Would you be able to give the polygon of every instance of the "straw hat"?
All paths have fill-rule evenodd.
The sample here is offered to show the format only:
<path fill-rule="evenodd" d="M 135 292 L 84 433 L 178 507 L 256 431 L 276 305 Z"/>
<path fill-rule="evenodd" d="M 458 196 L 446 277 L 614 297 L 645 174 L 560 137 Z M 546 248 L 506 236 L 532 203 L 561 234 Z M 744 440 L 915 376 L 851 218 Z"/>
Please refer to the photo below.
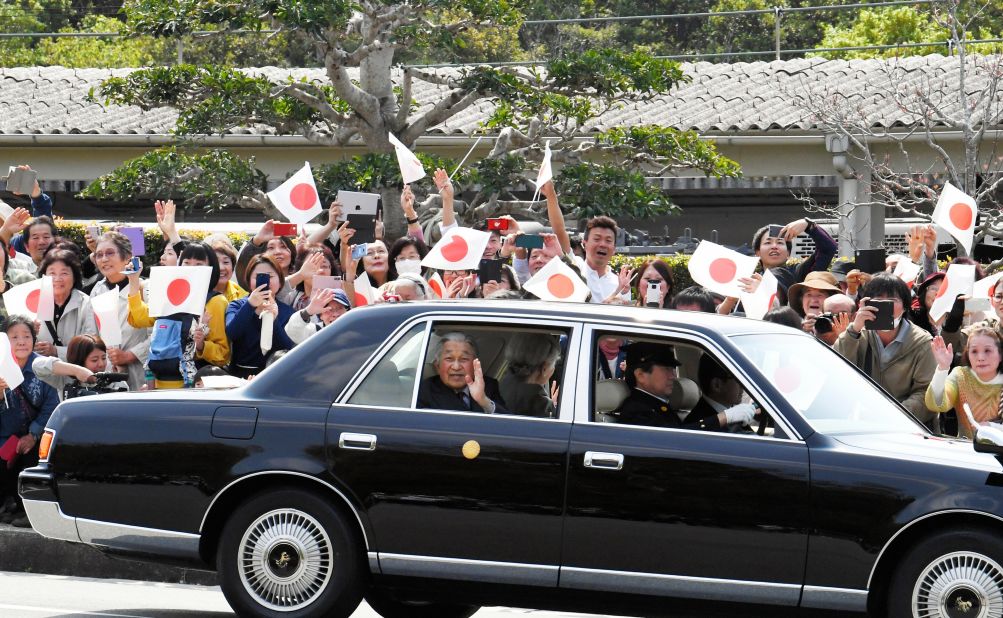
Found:
<path fill-rule="evenodd" d="M 829 272 L 816 271 L 808 274 L 803 282 L 792 285 L 788 291 L 789 306 L 793 308 L 801 315 L 802 297 L 805 290 L 809 288 L 826 292 L 828 296 L 841 292 L 836 279 L 834 275 Z"/>

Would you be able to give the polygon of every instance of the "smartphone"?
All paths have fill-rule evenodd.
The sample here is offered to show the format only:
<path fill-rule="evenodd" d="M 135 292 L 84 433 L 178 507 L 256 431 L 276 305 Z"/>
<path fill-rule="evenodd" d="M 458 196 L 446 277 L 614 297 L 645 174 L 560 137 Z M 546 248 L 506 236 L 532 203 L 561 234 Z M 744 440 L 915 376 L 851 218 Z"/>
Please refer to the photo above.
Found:
<path fill-rule="evenodd" d="M 349 215 L 356 214 L 370 215 L 374 217 L 379 213 L 380 195 L 371 193 L 366 193 L 347 191 L 339 191 L 337 195 L 337 200 L 342 206 L 342 212 L 338 219 L 341 221 L 347 221 Z"/>
<path fill-rule="evenodd" d="M 855 254 L 855 262 L 857 266 L 862 272 L 871 274 L 875 273 L 882 272 L 886 269 L 886 250 L 883 248 L 857 250 Z"/>
<path fill-rule="evenodd" d="M 767 233 L 767 237 L 772 238 L 781 238 L 781 232 L 784 226 L 778 225 L 769 225 Z"/>
<path fill-rule="evenodd" d="M 528 250 L 543 248 L 544 244 L 544 239 L 542 235 L 536 234 L 521 234 L 515 237 L 515 246 L 519 248 L 524 248 Z"/>
<path fill-rule="evenodd" d="M 509 228 L 510 222 L 508 219 L 502 218 L 487 218 L 487 231 L 497 231 L 504 232 Z"/>
<path fill-rule="evenodd" d="M 870 330 L 892 330 L 894 327 L 894 319 L 893 314 L 894 300 L 870 299 L 865 304 L 876 308 L 875 319 L 865 322 L 865 326 Z"/>
<path fill-rule="evenodd" d="M 98 226 L 87 226 L 86 229 L 88 233 L 93 239 L 97 240 L 101 233 L 101 228 Z"/>
<path fill-rule="evenodd" d="M 297 225 L 293 223 L 275 222 L 273 228 L 274 237 L 295 237 L 297 234 Z"/>
<path fill-rule="evenodd" d="M 124 274 L 133 274 L 141 271 L 143 266 L 139 257 L 132 257 L 125 271 L 120 271 Z"/>
<path fill-rule="evenodd" d="M 256 289 L 262 286 L 266 286 L 265 289 L 267 291 L 270 284 L 271 276 L 267 273 L 257 273 L 255 280 L 255 289 Z"/>
<path fill-rule="evenodd" d="M 337 289 L 335 284 L 337 279 L 335 276 L 323 275 L 313 275 L 312 285 L 314 290 L 323 289 Z"/>
<path fill-rule="evenodd" d="M 660 284 L 655 282 L 649 283 L 646 291 L 645 300 L 646 306 L 651 307 L 661 307 L 661 293 Z"/>
<path fill-rule="evenodd" d="M 375 242 L 375 227 L 376 215 L 360 214 L 348 214 L 348 227 L 356 231 L 350 240 L 354 243 L 370 243 Z"/>
<path fill-rule="evenodd" d="M 359 260 L 366 255 L 367 251 L 367 244 L 363 243 L 355 246 L 352 250 L 351 256 L 353 260 Z"/>
<path fill-rule="evenodd" d="M 478 276 L 479 280 L 482 284 L 491 281 L 501 282 L 501 267 L 503 263 L 503 260 L 483 259 L 479 263 Z"/>

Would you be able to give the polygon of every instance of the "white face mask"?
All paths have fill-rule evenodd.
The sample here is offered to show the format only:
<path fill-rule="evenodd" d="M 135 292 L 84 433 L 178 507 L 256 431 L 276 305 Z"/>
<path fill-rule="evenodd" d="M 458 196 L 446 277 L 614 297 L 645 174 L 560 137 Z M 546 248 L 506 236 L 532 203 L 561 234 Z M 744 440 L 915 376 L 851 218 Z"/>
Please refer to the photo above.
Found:
<path fill-rule="evenodd" d="M 398 274 L 415 274 L 420 275 L 421 271 L 421 260 L 415 259 L 405 259 L 403 260 L 398 260 L 395 264 Z"/>

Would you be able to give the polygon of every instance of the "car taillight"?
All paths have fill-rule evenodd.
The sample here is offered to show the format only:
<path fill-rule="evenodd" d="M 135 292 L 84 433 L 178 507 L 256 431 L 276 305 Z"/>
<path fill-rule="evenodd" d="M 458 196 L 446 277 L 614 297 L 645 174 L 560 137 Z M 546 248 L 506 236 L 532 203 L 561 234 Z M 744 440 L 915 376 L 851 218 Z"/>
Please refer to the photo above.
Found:
<path fill-rule="evenodd" d="M 51 450 L 54 439 L 54 432 L 50 430 L 46 429 L 41 438 L 39 445 L 39 462 L 47 462 Z"/>

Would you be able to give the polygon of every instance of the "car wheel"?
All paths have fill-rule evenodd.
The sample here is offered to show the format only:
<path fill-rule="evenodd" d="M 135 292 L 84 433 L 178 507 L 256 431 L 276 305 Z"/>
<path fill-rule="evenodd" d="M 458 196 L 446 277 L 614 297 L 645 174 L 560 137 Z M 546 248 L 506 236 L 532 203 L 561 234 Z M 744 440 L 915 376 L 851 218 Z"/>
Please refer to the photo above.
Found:
<path fill-rule="evenodd" d="M 1003 615 L 1003 543 L 990 533 L 975 529 L 963 529 L 956 532 L 942 533 L 918 544 L 906 557 L 893 577 L 889 600 L 889 615 L 897 617 L 932 618 L 985 618 Z"/>
<path fill-rule="evenodd" d="M 481 608 L 475 606 L 459 605 L 401 600 L 395 598 L 388 591 L 377 588 L 371 588 L 365 595 L 365 599 L 372 609 L 384 618 L 469 618 Z"/>
<path fill-rule="evenodd" d="M 349 617 L 361 602 L 364 578 L 361 552 L 355 535 L 336 510 L 322 498 L 304 491 L 282 490 L 259 495 L 241 505 L 226 524 L 221 537 L 217 560 L 220 585 L 229 603 L 238 615 L 269 618 Z"/>

